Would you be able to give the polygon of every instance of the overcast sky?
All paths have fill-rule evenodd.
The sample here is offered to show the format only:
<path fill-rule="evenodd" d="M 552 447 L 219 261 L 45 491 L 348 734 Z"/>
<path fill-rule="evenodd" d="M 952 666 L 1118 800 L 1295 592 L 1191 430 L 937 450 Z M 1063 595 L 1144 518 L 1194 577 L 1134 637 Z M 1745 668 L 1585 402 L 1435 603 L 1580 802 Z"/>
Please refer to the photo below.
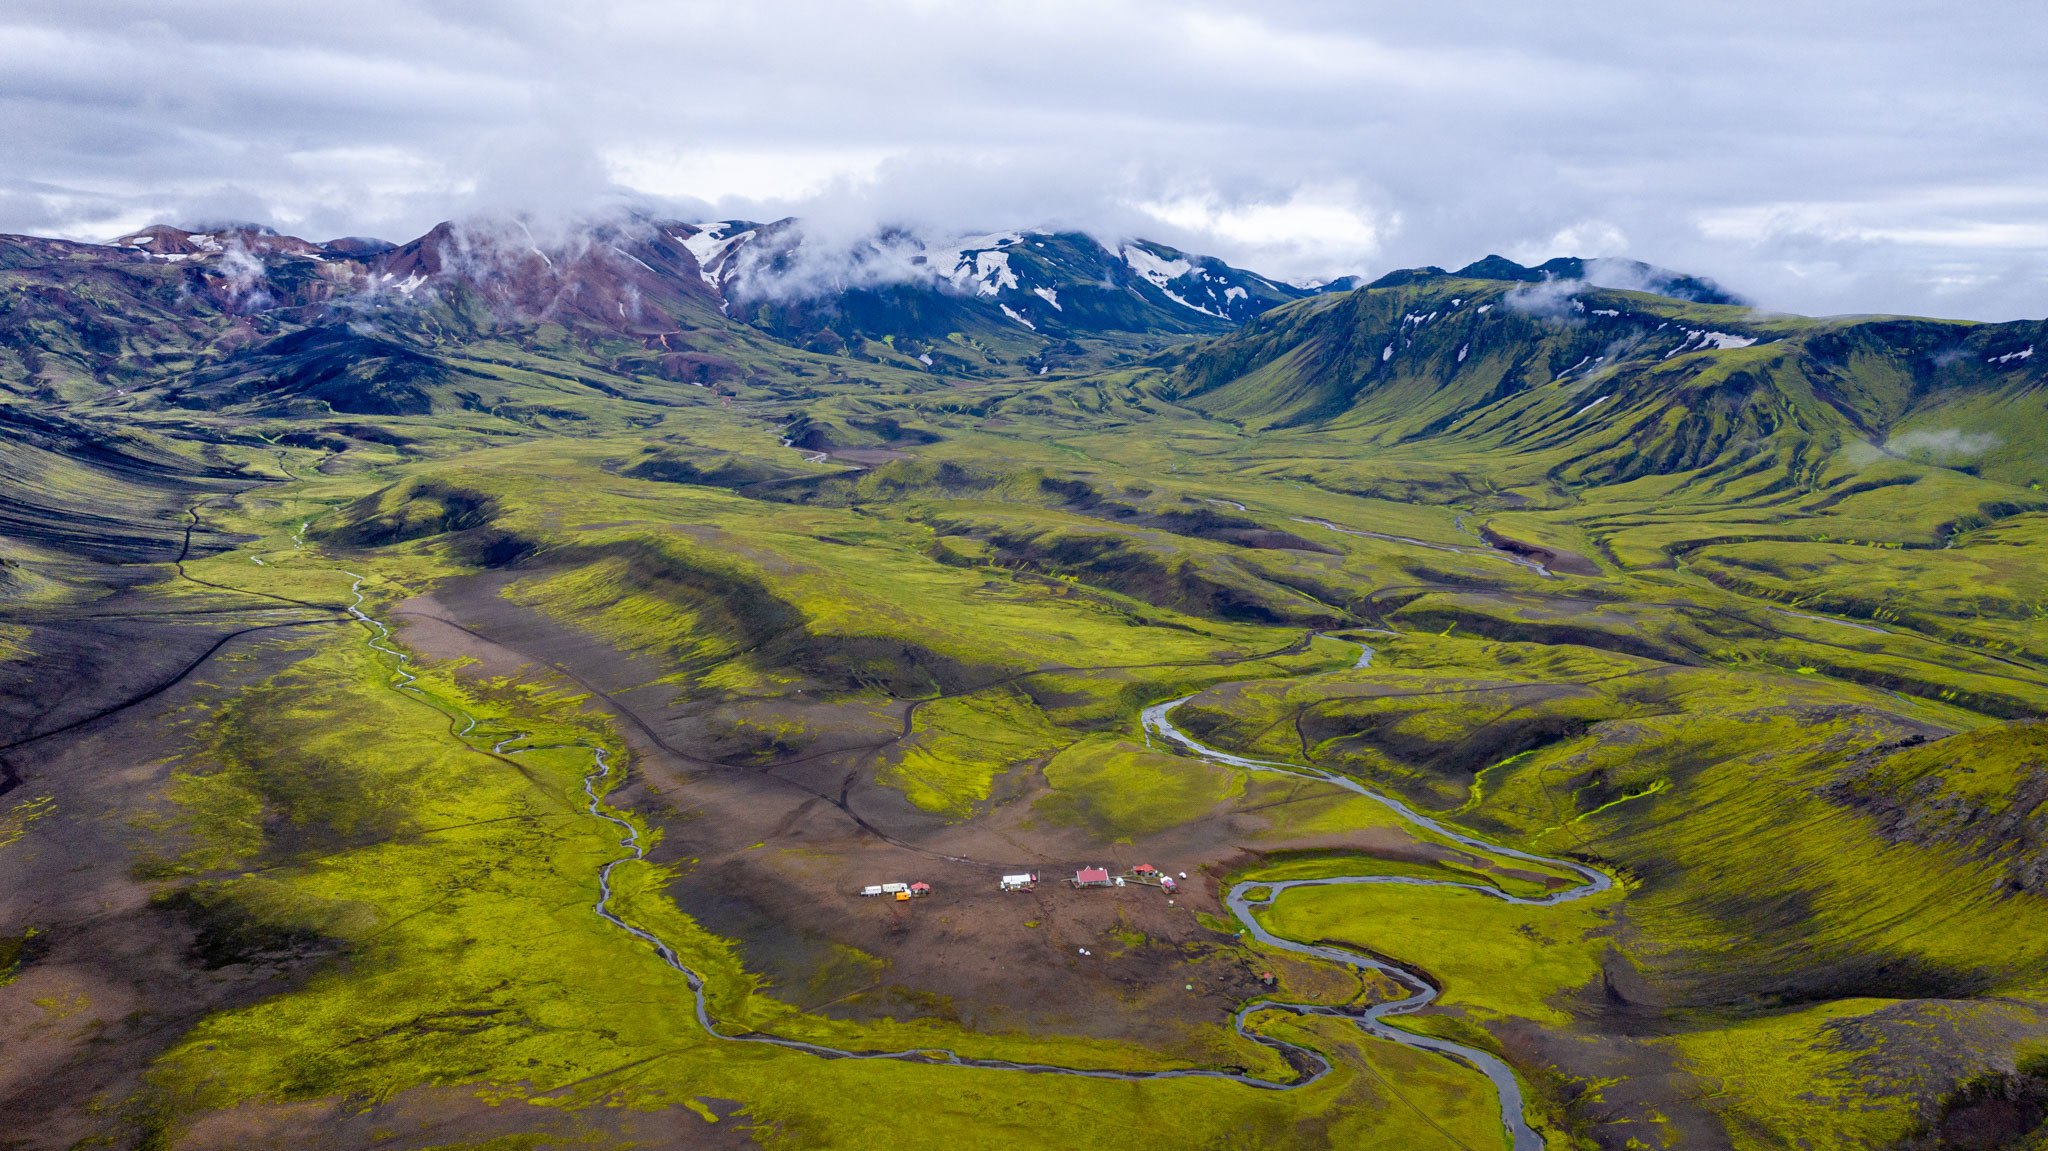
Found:
<path fill-rule="evenodd" d="M 161 0 L 11 0 L 0 13 L 0 230 L 104 240 L 143 223 L 251 219 L 318 240 L 351 233 L 407 239 L 448 216 L 518 210 L 564 220 L 636 200 L 684 216 L 809 217 L 846 232 L 888 222 L 938 232 L 1058 225 L 1165 240 L 1292 280 L 1470 260 L 1495 251 L 1519 258 L 1626 255 L 1715 277 L 1766 306 L 1801 312 L 1889 311 L 2000 319 L 2048 314 L 2048 5 L 1819 0 L 1551 4 L 1152 0 L 859 0 L 641 3 Z"/>

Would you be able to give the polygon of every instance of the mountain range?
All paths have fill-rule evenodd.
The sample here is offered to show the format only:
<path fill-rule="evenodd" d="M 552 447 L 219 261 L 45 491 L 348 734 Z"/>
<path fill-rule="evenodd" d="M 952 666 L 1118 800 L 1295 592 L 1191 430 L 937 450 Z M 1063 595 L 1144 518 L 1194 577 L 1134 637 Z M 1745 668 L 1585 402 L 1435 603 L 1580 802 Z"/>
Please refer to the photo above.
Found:
<path fill-rule="evenodd" d="M 1141 239 L 1105 244 L 1080 234 L 1011 232 L 931 246 L 899 231 L 832 248 L 806 243 L 800 222 L 690 224 L 634 218 L 543 240 L 515 221 L 440 225 L 406 244 L 351 237 L 318 244 L 248 224 L 194 232 L 159 224 L 100 245 L 16 236 L 0 237 L 0 385 L 17 393 L 74 398 L 195 370 L 295 328 L 340 324 L 394 328 L 424 340 L 546 327 L 645 342 L 658 369 L 697 383 L 719 375 L 720 363 L 693 357 L 688 334 L 717 340 L 743 325 L 794 347 L 943 374 L 973 375 L 1093 362 L 1155 347 L 1164 338 L 1222 331 L 1266 308 L 1311 294 L 1306 290 Z"/>
<path fill-rule="evenodd" d="M 1353 279 L 1305 288 L 1146 240 L 1103 241 L 1080 233 L 1012 231 L 937 243 L 894 229 L 842 244 L 809 240 L 801 221 L 686 223 L 633 217 L 542 238 L 517 220 L 441 224 L 408 243 L 351 237 L 316 243 L 250 224 L 191 231 L 159 224 L 98 244 L 0 235 L 0 388 L 25 395 L 78 400 L 172 379 L 178 396 L 233 395 L 244 400 L 265 389 L 217 386 L 253 358 L 267 367 L 295 358 L 303 347 L 348 347 L 367 331 L 383 332 L 354 373 L 366 393 L 360 401 L 327 385 L 324 360 L 307 365 L 310 381 L 275 372 L 258 374 L 288 395 L 305 388 L 338 411 L 375 411 L 418 401 L 396 397 L 419 364 L 381 369 L 389 339 L 409 340 L 423 355 L 436 343 L 549 329 L 645 345 L 625 366 L 683 382 L 717 384 L 738 370 L 719 345 L 758 346 L 761 340 L 834 357 L 965 379 L 1099 366 L 1153 353 L 1172 340 L 1222 333 L 1275 306 L 1361 286 Z M 1562 279 L 1629 283 L 1700 302 L 1733 303 L 1710 283 L 1625 261 L 1554 260 L 1532 270 L 1492 255 L 1451 275 L 1433 267 L 1393 273 L 1370 286 L 1417 283 L 1449 276 L 1516 282 Z M 267 349 L 261 345 L 301 328 L 338 330 Z"/>

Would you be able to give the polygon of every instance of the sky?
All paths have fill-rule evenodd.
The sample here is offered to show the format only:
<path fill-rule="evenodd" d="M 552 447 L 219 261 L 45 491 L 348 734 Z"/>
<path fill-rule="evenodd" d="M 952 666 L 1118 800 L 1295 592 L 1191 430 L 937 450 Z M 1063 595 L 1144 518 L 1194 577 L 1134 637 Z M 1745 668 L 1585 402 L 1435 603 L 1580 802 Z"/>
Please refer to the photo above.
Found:
<path fill-rule="evenodd" d="M 1530 263 L 1556 255 L 1626 256 L 1715 278 L 1764 307 L 1812 314 L 1894 312 L 1999 320 L 2048 314 L 2048 6 L 1993 0 L 1955 6 L 1873 0 L 1519 3 L 1145 0 L 754 0 L 750 3 L 354 0 L 348 4 L 11 0 L 0 13 L 0 230 L 103 241 L 147 223 L 257 222 L 316 240 L 354 234 L 406 240 L 444 219 L 517 213 L 563 226 L 628 209 L 688 219 L 805 217 L 817 234 L 853 236 L 883 224 L 934 235 L 1050 226 L 1156 239 L 1298 282 L 1428 264 L 1455 267 L 1494 251 Z"/>

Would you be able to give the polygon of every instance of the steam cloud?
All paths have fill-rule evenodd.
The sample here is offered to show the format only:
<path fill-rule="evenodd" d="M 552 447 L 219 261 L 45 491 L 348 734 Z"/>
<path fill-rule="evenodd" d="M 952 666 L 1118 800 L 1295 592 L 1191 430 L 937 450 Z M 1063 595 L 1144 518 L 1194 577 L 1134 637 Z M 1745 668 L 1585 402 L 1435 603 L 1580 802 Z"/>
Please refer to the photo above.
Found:
<path fill-rule="evenodd" d="M 225 277 L 227 292 L 239 308 L 252 311 L 268 306 L 272 299 L 262 286 L 268 272 L 262 260 L 236 239 L 228 244 L 217 265 L 217 270 Z"/>

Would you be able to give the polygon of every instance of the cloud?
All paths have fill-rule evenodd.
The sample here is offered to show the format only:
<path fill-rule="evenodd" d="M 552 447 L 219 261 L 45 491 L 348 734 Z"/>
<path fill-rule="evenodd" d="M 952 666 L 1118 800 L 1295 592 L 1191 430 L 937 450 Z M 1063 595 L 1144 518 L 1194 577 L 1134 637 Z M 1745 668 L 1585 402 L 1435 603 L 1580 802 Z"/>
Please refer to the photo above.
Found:
<path fill-rule="evenodd" d="M 226 280 L 226 291 L 239 307 L 251 311 L 260 310 L 271 303 L 269 295 L 261 286 L 267 274 L 264 262 L 257 256 L 248 251 L 239 240 L 233 240 L 227 246 L 216 266 L 218 271 Z"/>
<path fill-rule="evenodd" d="M 1540 319 L 1576 323 L 1584 307 L 1576 299 L 1576 294 L 1587 286 L 1584 281 L 1552 279 L 1516 287 L 1503 295 L 1502 302 L 1505 307 Z"/>
<path fill-rule="evenodd" d="M 1992 450 L 2003 441 L 1994 433 L 1975 433 L 1953 428 L 1928 430 L 1916 430 L 1894 435 L 1885 442 L 1885 451 L 1898 455 L 1922 457 L 1936 462 L 1974 458 Z"/>
<path fill-rule="evenodd" d="M 779 299 L 804 297 L 895 283 L 939 281 L 939 271 L 931 263 L 932 254 L 923 238 L 901 231 L 835 233 L 830 229 L 799 221 L 776 233 L 771 242 L 751 245 L 741 250 L 733 290 L 750 297 Z"/>
<path fill-rule="evenodd" d="M 1205 250 L 1218 244 L 1257 252 L 1262 270 L 1296 279 L 1330 280 L 1359 270 L 1375 259 L 1402 224 L 1399 213 L 1373 204 L 1355 185 L 1340 183 L 1293 188 L 1283 198 L 1261 199 L 1255 196 L 1229 201 L 1211 189 L 1133 205 L 1147 220 L 1136 226 L 1150 238 L 1163 232 L 1187 239 L 1191 245 Z"/>
<path fill-rule="evenodd" d="M 1709 11 L 1592 0 L 1567 10 L 1352 5 L 1331 0 L 1279 0 L 1251 9 L 1214 0 L 1050 0 L 1024 5 L 791 0 L 745 5 L 694 0 L 617 0 L 575 8 L 529 0 L 362 0 L 347 7 L 191 0 L 172 22 L 142 0 L 17 0 L 0 19 L 0 228 L 100 239 L 149 222 L 242 216 L 317 239 L 354 232 L 405 240 L 448 216 L 522 214 L 537 225 L 630 205 L 701 218 L 806 216 L 818 237 L 892 225 L 945 234 L 1053 224 L 1157 239 L 1292 279 L 1469 261 L 1483 254 L 1623 256 L 1714 278 L 1766 306 L 1791 312 L 1904 311 L 2003 319 L 2048 313 L 2048 104 L 2033 46 L 2048 32 L 2048 8 L 2005 4 L 1937 10 L 1899 0 L 1791 6 L 1732 0 Z"/>

